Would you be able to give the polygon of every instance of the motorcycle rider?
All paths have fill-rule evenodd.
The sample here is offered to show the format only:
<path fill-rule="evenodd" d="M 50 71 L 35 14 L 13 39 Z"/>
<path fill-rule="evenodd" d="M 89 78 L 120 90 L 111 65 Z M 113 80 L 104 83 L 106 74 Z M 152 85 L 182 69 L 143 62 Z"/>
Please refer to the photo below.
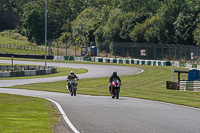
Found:
<path fill-rule="evenodd" d="M 68 84 L 68 90 L 70 90 L 71 89 L 70 82 L 73 78 L 74 79 L 80 80 L 78 78 L 74 73 L 74 71 L 71 71 L 67 78 Z M 78 85 L 77 81 L 76 83 L 76 87 Z"/>
<path fill-rule="evenodd" d="M 111 93 L 111 85 L 114 80 L 117 79 L 120 83 L 121 85 L 121 80 L 119 76 L 118 76 L 116 71 L 115 70 L 111 76 L 110 75 L 109 82 L 109 93 Z"/>

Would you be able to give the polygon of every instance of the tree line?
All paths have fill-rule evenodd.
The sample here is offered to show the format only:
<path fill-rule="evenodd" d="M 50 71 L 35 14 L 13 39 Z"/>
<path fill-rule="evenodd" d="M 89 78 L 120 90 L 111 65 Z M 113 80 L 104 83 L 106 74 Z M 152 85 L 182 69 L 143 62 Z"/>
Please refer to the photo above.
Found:
<path fill-rule="evenodd" d="M 48 10 L 47 8 L 48 15 L 48 40 L 53 40 L 58 39 L 62 41 L 74 41 L 82 43 L 86 43 L 91 41 L 112 42 L 122 42 L 145 43 L 181 44 L 182 45 L 200 45 L 200 0 L 48 0 Z M 29 41 L 35 42 L 39 45 L 44 44 L 45 26 L 45 0 L 0 0 L 0 31 L 11 29 L 15 29 L 20 33 L 28 38 Z"/>

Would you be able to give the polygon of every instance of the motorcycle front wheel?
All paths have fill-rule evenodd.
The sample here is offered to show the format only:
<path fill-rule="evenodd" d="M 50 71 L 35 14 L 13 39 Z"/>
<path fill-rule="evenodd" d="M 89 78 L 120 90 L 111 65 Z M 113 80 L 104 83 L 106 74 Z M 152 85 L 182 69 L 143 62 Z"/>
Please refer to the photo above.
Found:
<path fill-rule="evenodd" d="M 116 89 L 115 93 L 116 95 L 116 99 L 120 98 L 119 97 L 119 89 Z"/>
<path fill-rule="evenodd" d="M 76 96 L 76 88 L 74 87 L 72 91 L 73 95 Z"/>

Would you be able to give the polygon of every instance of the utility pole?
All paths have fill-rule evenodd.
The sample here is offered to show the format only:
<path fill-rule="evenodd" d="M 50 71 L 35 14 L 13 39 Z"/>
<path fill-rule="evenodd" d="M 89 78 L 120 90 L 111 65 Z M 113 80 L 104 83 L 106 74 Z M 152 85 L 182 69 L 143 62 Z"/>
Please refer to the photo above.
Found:
<path fill-rule="evenodd" d="M 46 64 L 47 56 L 47 47 L 46 49 L 47 45 L 47 0 L 46 0 L 45 5 L 45 68 L 46 70 L 47 62 Z"/>

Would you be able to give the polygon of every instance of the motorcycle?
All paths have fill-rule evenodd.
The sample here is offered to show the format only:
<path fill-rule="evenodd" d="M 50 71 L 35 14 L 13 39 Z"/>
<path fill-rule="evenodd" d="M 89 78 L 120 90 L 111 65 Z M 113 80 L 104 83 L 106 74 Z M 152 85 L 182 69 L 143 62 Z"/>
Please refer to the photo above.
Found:
<path fill-rule="evenodd" d="M 71 79 L 69 82 L 69 86 L 66 86 L 72 97 L 73 95 L 76 96 L 77 86 L 77 81 L 76 83 L 75 79 Z M 67 79 L 67 81 L 68 81 L 68 80 Z"/>
<path fill-rule="evenodd" d="M 121 83 L 120 82 L 119 83 L 116 79 L 112 81 L 111 86 L 111 94 L 112 98 L 115 98 L 115 96 L 117 100 L 119 97 L 119 95 Z"/>

